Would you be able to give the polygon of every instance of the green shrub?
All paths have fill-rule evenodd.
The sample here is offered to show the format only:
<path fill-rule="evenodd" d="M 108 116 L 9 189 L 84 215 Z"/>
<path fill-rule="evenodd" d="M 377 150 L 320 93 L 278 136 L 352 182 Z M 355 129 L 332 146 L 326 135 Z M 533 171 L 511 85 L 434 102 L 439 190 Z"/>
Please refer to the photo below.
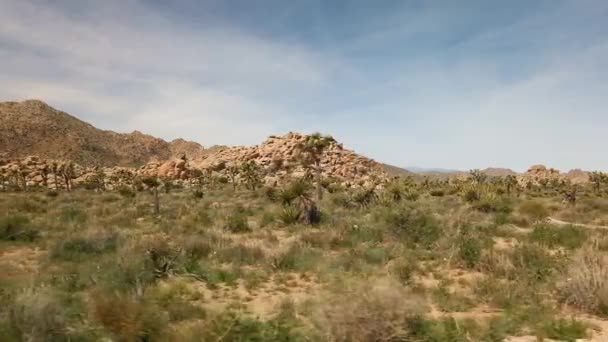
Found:
<path fill-rule="evenodd" d="M 510 202 L 504 199 L 483 199 L 473 205 L 475 209 L 485 213 L 510 214 L 513 209 Z"/>
<path fill-rule="evenodd" d="M 301 211 L 297 208 L 291 205 L 285 207 L 278 213 L 278 218 L 280 222 L 286 225 L 291 225 L 297 223 L 300 219 L 301 215 Z"/>
<path fill-rule="evenodd" d="M 481 195 L 480 194 L 477 190 L 471 189 L 470 189 L 466 191 L 465 192 L 463 196 L 464 200 L 469 203 L 472 203 L 480 200 Z"/>
<path fill-rule="evenodd" d="M 437 221 L 429 214 L 419 209 L 406 206 L 402 206 L 397 208 L 388 208 L 384 209 L 379 212 L 380 217 L 379 220 L 383 221 L 387 228 L 399 237 L 404 241 L 410 244 L 428 246 L 432 244 L 438 240 L 441 234 L 441 230 Z"/>
<path fill-rule="evenodd" d="M 558 285 L 558 289 L 560 300 L 567 304 L 572 305 L 589 313 L 608 317 L 608 257 L 605 252 L 598 250 L 597 246 L 586 246 L 575 254 L 567 268 L 563 279 Z"/>
<path fill-rule="evenodd" d="M 573 319 L 565 320 L 567 319 L 559 319 L 544 324 L 541 329 L 542 333 L 548 338 L 563 341 L 571 341 L 573 342 L 579 339 L 587 338 L 587 325 L 580 321 Z"/>
<path fill-rule="evenodd" d="M 251 230 L 248 223 L 247 217 L 242 211 L 234 210 L 226 219 L 224 229 L 233 233 L 239 233 L 250 232 Z"/>
<path fill-rule="evenodd" d="M 535 281 L 545 281 L 556 271 L 560 269 L 562 265 L 558 261 L 557 257 L 552 255 L 542 247 L 534 244 L 523 244 L 515 248 L 512 253 L 511 260 L 518 273 L 528 279 Z"/>
<path fill-rule="evenodd" d="M 271 212 L 264 212 L 260 221 L 260 227 L 266 227 L 272 225 L 276 220 L 275 214 Z"/>
<path fill-rule="evenodd" d="M 60 219 L 65 222 L 72 223 L 81 224 L 87 221 L 87 216 L 86 212 L 85 212 L 79 208 L 73 207 L 74 206 L 69 206 L 63 208 L 60 214 Z"/>
<path fill-rule="evenodd" d="M 50 254 L 52 258 L 69 261 L 78 261 L 85 257 L 92 255 L 96 255 L 115 250 L 118 244 L 118 234 L 115 232 L 111 232 L 101 231 L 79 236 L 70 237 L 59 242 L 55 245 Z"/>
<path fill-rule="evenodd" d="M 116 191 L 123 197 L 128 198 L 134 198 L 136 194 L 130 187 L 123 185 L 118 187 L 117 187 Z"/>
<path fill-rule="evenodd" d="M 217 251 L 216 258 L 221 262 L 230 263 L 234 263 L 240 265 L 253 265 L 261 263 L 265 260 L 265 253 L 261 248 L 257 247 L 252 247 L 240 244 Z"/>
<path fill-rule="evenodd" d="M 530 200 L 524 202 L 520 205 L 518 209 L 520 213 L 527 217 L 534 222 L 538 222 L 548 217 L 549 216 L 549 212 L 545 205 L 541 202 L 536 200 Z"/>
<path fill-rule="evenodd" d="M 441 197 L 445 196 L 445 191 L 442 189 L 433 189 L 429 191 L 429 194 L 434 197 Z"/>
<path fill-rule="evenodd" d="M 40 235 L 38 231 L 30 227 L 30 221 L 27 217 L 19 215 L 10 216 L 0 219 L 0 240 L 9 241 L 22 241 L 31 242 L 37 239 Z"/>
<path fill-rule="evenodd" d="M 463 237 L 459 240 L 458 247 L 458 254 L 459 258 L 462 262 L 466 268 L 474 268 L 478 265 L 481 258 L 483 246 L 481 242 L 478 238 L 470 237 Z"/>
<path fill-rule="evenodd" d="M 533 231 L 529 236 L 530 240 L 546 246 L 550 248 L 561 246 L 570 249 L 575 249 L 581 247 L 587 239 L 587 233 L 583 228 L 572 226 L 559 227 L 546 224 L 540 224 L 535 226 Z"/>
<path fill-rule="evenodd" d="M 276 269 L 282 271 L 309 271 L 315 268 L 321 256 L 319 252 L 313 249 L 300 245 L 293 245 L 286 251 L 280 254 L 273 259 L 272 266 Z"/>
<path fill-rule="evenodd" d="M 49 190 L 46 192 L 46 196 L 50 198 L 54 198 L 59 196 L 59 192 L 55 190 Z"/>
<path fill-rule="evenodd" d="M 204 196 L 204 192 L 202 190 L 196 189 L 198 190 L 194 190 L 192 193 L 193 198 L 198 199 L 202 199 Z"/>

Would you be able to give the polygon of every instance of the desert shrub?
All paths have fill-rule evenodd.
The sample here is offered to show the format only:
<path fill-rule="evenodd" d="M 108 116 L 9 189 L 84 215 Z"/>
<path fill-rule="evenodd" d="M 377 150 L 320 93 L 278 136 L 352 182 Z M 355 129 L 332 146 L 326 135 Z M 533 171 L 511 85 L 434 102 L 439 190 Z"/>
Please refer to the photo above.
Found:
<path fill-rule="evenodd" d="M 13 215 L 15 216 L 10 216 L 0 219 L 0 240 L 7 241 L 24 241 L 31 242 L 37 239 L 40 235 L 38 231 L 30 226 L 30 221 L 27 217 L 19 215 Z"/>
<path fill-rule="evenodd" d="M 137 300 L 127 295 L 114 293 L 112 294 L 98 292 L 91 295 L 91 314 L 92 318 L 115 336 L 119 341 L 140 341 L 163 340 L 164 331 L 168 325 L 169 318 L 166 312 L 159 310 L 157 306 Z"/>
<path fill-rule="evenodd" d="M 434 197 L 441 197 L 445 196 L 445 191 L 442 189 L 433 189 L 429 191 L 429 194 Z"/>
<path fill-rule="evenodd" d="M 308 336 L 304 336 L 295 319 L 285 318 L 280 315 L 274 319 L 266 320 L 262 320 L 233 312 L 229 311 L 210 318 L 196 333 L 193 340 L 200 341 L 302 341 L 309 340 Z"/>
<path fill-rule="evenodd" d="M 344 208 L 348 208 L 352 206 L 351 197 L 345 192 L 339 192 L 341 193 L 332 194 L 331 198 L 331 202 L 336 206 Z"/>
<path fill-rule="evenodd" d="M 404 241 L 410 244 L 428 246 L 434 243 L 439 239 L 441 232 L 438 222 L 429 214 L 419 209 L 405 206 L 394 208 L 387 208 L 379 211 L 378 215 L 380 215 L 379 219 L 387 228 Z"/>
<path fill-rule="evenodd" d="M 390 282 L 377 282 L 371 283 L 367 283 L 340 289 L 340 294 L 332 293 L 322 300 L 313 317 L 313 321 L 318 329 L 331 341 L 342 342 L 391 341 L 406 341 L 411 340 L 414 325 L 409 323 L 427 311 L 427 305 L 423 299 L 407 290 L 400 285 Z"/>
<path fill-rule="evenodd" d="M 278 192 L 276 188 L 277 187 L 265 187 L 263 190 L 265 198 L 272 202 L 276 201 L 278 197 Z"/>
<path fill-rule="evenodd" d="M 432 294 L 435 302 L 441 311 L 446 312 L 462 312 L 470 310 L 474 305 L 472 300 L 455 292 L 450 290 L 445 283 L 441 282 L 437 288 L 433 289 Z"/>
<path fill-rule="evenodd" d="M 296 207 L 292 205 L 289 205 L 283 208 L 282 208 L 278 215 L 278 218 L 280 222 L 286 225 L 291 225 L 297 223 L 300 219 L 301 215 L 301 211 Z"/>
<path fill-rule="evenodd" d="M 251 230 L 248 223 L 247 216 L 242 211 L 236 210 L 227 216 L 225 224 L 224 229 L 233 233 L 241 233 L 250 232 Z"/>
<path fill-rule="evenodd" d="M 192 197 L 195 199 L 202 199 L 204 196 L 204 192 L 202 190 L 198 189 L 197 189 L 193 191 L 192 192 Z"/>
<path fill-rule="evenodd" d="M 234 263 L 240 265 L 253 265 L 261 263 L 265 260 L 265 254 L 263 250 L 259 247 L 255 246 L 247 246 L 242 244 L 238 244 L 218 251 L 215 256 L 220 262 L 230 263 Z"/>
<path fill-rule="evenodd" d="M 50 198 L 54 198 L 59 196 L 59 192 L 55 190 L 49 190 L 46 192 L 46 196 Z"/>
<path fill-rule="evenodd" d="M 559 262 L 558 257 L 552 255 L 546 250 L 540 246 L 535 244 L 525 243 L 516 247 L 511 254 L 511 259 L 517 273 L 527 279 L 534 281 L 545 281 L 556 271 L 562 266 Z"/>
<path fill-rule="evenodd" d="M 605 316 L 608 316 L 608 257 L 605 253 L 600 251 L 594 246 L 587 246 L 580 250 L 572 259 L 566 270 L 565 279 L 558 286 L 560 297 L 563 302 L 577 307 L 588 312 Z"/>
<path fill-rule="evenodd" d="M 273 258 L 272 263 L 273 268 L 282 271 L 306 271 L 313 270 L 316 266 L 321 257 L 321 253 L 314 249 L 298 244 L 294 244 L 287 250 L 279 254 Z"/>
<path fill-rule="evenodd" d="M 541 202 L 537 200 L 529 200 L 524 202 L 519 206 L 518 211 L 529 219 L 534 222 L 538 222 L 544 219 L 549 216 L 549 212 L 545 205 Z"/>
<path fill-rule="evenodd" d="M 365 261 L 371 264 L 376 264 L 381 265 L 386 263 L 393 258 L 393 253 L 391 249 L 384 247 L 372 247 L 367 249 L 363 252 L 363 256 Z"/>
<path fill-rule="evenodd" d="M 74 310 L 66 300 L 64 300 L 64 296 L 48 288 L 37 288 L 35 289 L 28 289 L 18 294 L 15 298 L 9 310 L 8 320 L 13 331 L 13 333 L 19 338 L 15 340 L 32 341 L 71 341 L 75 332 L 70 327 L 70 320 L 69 313 Z"/>
<path fill-rule="evenodd" d="M 411 284 L 413 276 L 418 269 L 418 265 L 415 259 L 409 258 L 405 258 L 407 259 L 402 259 L 396 260 L 393 264 L 391 268 L 391 272 L 402 284 L 407 285 Z"/>
<path fill-rule="evenodd" d="M 471 203 L 475 202 L 480 200 L 481 196 L 479 192 L 478 191 L 473 189 L 469 189 L 463 194 L 463 198 L 466 202 Z"/>
<path fill-rule="evenodd" d="M 510 214 L 513 209 L 510 202 L 505 199 L 496 198 L 494 199 L 484 199 L 479 201 L 473 205 L 475 209 L 485 213 Z"/>
<path fill-rule="evenodd" d="M 414 202 L 418 200 L 420 196 L 420 194 L 414 190 L 410 189 L 406 191 L 405 191 L 403 195 L 403 198 L 406 200 Z"/>
<path fill-rule="evenodd" d="M 116 190 L 122 197 L 127 198 L 131 198 L 135 197 L 136 193 L 134 192 L 132 188 L 131 188 L 127 186 L 123 185 L 117 187 Z"/>
<path fill-rule="evenodd" d="M 575 249 L 581 247 L 587 239 L 587 233 L 583 228 L 572 226 L 559 227 L 547 224 L 540 224 L 535 226 L 529 237 L 531 241 L 544 245 L 550 248 L 553 248 L 559 246 L 565 247 L 569 249 Z"/>
<path fill-rule="evenodd" d="M 561 341 L 575 341 L 587 337 L 587 325 L 580 321 L 573 319 L 560 319 L 556 320 L 552 320 L 542 325 L 541 330 L 542 334 L 548 338 Z"/>
<path fill-rule="evenodd" d="M 87 213 L 81 209 L 76 207 L 70 206 L 62 208 L 60 214 L 60 218 L 63 222 L 70 223 L 81 224 L 87 221 Z"/>
<path fill-rule="evenodd" d="M 371 189 L 356 189 L 351 196 L 351 203 L 357 207 L 366 207 L 370 205 L 377 199 L 377 195 L 372 187 Z"/>
<path fill-rule="evenodd" d="M 198 260 L 207 257 L 214 252 L 214 247 L 212 243 L 209 239 L 203 237 L 197 236 L 194 236 L 186 238 L 183 247 L 185 256 L 189 260 Z"/>
<path fill-rule="evenodd" d="M 55 245 L 51 251 L 51 257 L 56 259 L 70 261 L 78 261 L 85 257 L 99 254 L 115 250 L 118 243 L 118 233 L 113 231 L 95 231 L 83 235 L 70 237 L 60 241 Z"/>
<path fill-rule="evenodd" d="M 276 217 L 274 213 L 273 212 L 265 211 L 262 216 L 260 222 L 260 227 L 266 227 L 271 225 L 276 222 Z"/>
<path fill-rule="evenodd" d="M 458 256 L 461 261 L 466 268 L 475 268 L 480 261 L 482 253 L 483 245 L 479 238 L 474 237 L 470 236 L 462 236 L 458 242 Z"/>

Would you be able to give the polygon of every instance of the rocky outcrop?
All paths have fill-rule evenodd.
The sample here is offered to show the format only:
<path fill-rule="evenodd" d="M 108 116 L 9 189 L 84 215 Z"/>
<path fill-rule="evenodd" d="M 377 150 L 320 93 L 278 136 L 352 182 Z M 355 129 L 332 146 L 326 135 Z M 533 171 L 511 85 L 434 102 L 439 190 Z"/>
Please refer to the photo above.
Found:
<path fill-rule="evenodd" d="M 248 162 L 253 162 L 259 167 L 260 175 L 266 185 L 278 185 L 291 179 L 305 176 L 308 170 L 302 165 L 298 147 L 308 136 L 296 133 L 291 133 L 279 137 L 273 136 L 260 145 L 251 147 L 232 147 L 215 149 L 213 153 L 203 155 L 197 160 L 190 160 L 184 156 L 166 161 L 151 162 L 137 168 L 121 167 L 98 167 L 84 166 L 68 161 L 47 160 L 34 156 L 18 159 L 0 159 L 0 184 L 15 184 L 21 187 L 24 183 L 29 187 L 46 187 L 52 189 L 63 189 L 67 187 L 63 171 L 69 166 L 71 171 L 70 180 L 74 186 L 86 184 L 101 183 L 104 188 L 112 189 L 118 186 L 132 184 L 135 179 L 148 176 L 161 177 L 185 185 L 193 184 L 201 173 L 212 176 L 228 178 L 232 166 L 238 166 Z M 381 164 L 343 148 L 342 144 L 332 143 L 325 151 L 321 159 L 322 176 L 333 179 L 347 186 L 369 186 L 389 179 Z"/>
<path fill-rule="evenodd" d="M 291 132 L 283 136 L 271 136 L 260 145 L 249 147 L 230 147 L 221 149 L 194 162 L 198 168 L 221 172 L 230 166 L 247 162 L 255 162 L 269 176 L 281 179 L 291 176 L 300 176 L 306 173 L 300 161 L 298 146 L 307 139 L 306 135 Z M 351 185 L 369 183 L 373 180 L 387 179 L 388 175 L 381 164 L 345 148 L 340 143 L 332 143 L 323 154 L 321 161 L 321 167 L 323 171 L 323 176 L 337 179 Z"/>

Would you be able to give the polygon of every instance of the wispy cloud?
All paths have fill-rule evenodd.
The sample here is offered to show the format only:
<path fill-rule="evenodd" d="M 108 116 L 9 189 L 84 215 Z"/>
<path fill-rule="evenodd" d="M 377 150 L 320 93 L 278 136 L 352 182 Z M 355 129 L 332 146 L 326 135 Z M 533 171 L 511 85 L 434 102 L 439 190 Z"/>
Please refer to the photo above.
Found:
<path fill-rule="evenodd" d="M 311 131 L 320 130 L 333 134 L 358 151 L 393 164 L 459 168 L 506 166 L 521 170 L 539 161 L 563 169 L 576 167 L 608 169 L 601 147 L 608 144 L 608 112 L 604 103 L 608 83 L 608 3 L 600 0 L 513 1 L 500 3 L 477 0 L 458 2 L 430 1 L 419 4 L 404 3 L 385 6 L 364 2 L 342 7 L 324 2 L 308 1 L 250 3 L 179 0 L 171 8 L 141 0 L 75 1 L 0 0 L 0 99 L 40 98 L 105 128 L 126 131 L 136 129 L 169 139 L 182 137 L 208 144 L 252 144 L 268 135 L 292 130 Z"/>

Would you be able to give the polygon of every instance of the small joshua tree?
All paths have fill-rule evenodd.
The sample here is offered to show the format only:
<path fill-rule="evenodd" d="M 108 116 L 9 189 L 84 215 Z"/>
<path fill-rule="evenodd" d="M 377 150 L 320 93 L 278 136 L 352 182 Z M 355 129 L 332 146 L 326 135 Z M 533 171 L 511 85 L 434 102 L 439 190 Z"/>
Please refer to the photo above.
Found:
<path fill-rule="evenodd" d="M 237 186 L 238 178 L 239 173 L 241 169 L 240 168 L 237 164 L 233 164 L 227 168 L 227 175 L 229 179 L 231 184 L 233 185 L 233 189 L 236 190 Z"/>
<path fill-rule="evenodd" d="M 60 167 L 60 171 L 63 177 L 64 183 L 67 191 L 71 191 L 73 187 L 73 185 L 72 181 L 75 177 L 75 171 L 74 164 L 71 162 L 66 162 L 68 163 L 64 164 Z"/>
<path fill-rule="evenodd" d="M 306 138 L 306 140 L 297 147 L 300 152 L 302 157 L 302 161 L 304 165 L 311 165 L 314 167 L 316 188 L 317 197 L 317 201 L 321 201 L 323 195 L 322 176 L 321 162 L 324 151 L 333 143 L 335 143 L 335 139 L 330 136 L 324 136 L 319 133 L 314 133 Z"/>
<path fill-rule="evenodd" d="M 53 174 L 55 190 L 58 190 L 58 177 L 59 167 L 57 162 L 53 161 L 51 165 L 51 170 Z"/>
<path fill-rule="evenodd" d="M 159 188 L 161 184 L 160 180 L 156 177 L 147 177 L 142 179 L 142 183 L 144 184 L 149 188 L 153 190 L 154 200 L 154 211 L 155 215 L 159 215 L 160 213 L 160 208 L 159 193 L 158 188 Z"/>
<path fill-rule="evenodd" d="M 256 163 L 252 161 L 248 161 L 241 165 L 241 171 L 248 189 L 255 191 L 257 187 L 261 182 L 260 169 Z"/>

